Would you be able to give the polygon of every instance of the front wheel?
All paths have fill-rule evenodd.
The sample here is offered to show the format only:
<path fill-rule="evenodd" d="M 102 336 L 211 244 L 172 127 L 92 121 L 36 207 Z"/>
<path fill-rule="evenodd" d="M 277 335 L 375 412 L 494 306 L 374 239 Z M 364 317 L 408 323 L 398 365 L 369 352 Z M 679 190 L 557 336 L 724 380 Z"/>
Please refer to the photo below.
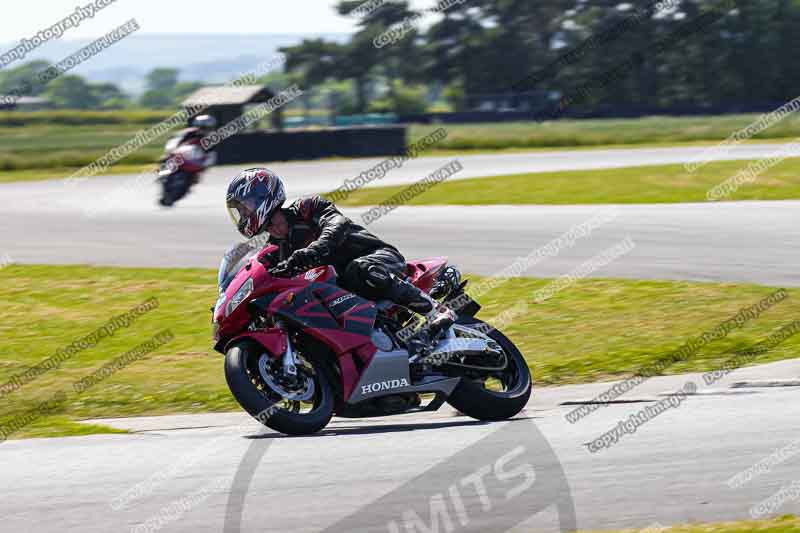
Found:
<path fill-rule="evenodd" d="M 182 172 L 180 173 L 171 175 L 162 179 L 162 194 L 159 200 L 159 204 L 165 207 L 172 207 L 178 201 L 185 197 L 188 193 L 192 185 L 196 182 L 194 176 Z"/>
<path fill-rule="evenodd" d="M 333 415 L 334 399 L 332 387 L 320 363 L 313 359 L 307 360 L 298 355 L 297 377 L 290 381 L 282 372 L 282 361 L 271 358 L 259 344 L 249 340 L 234 343 L 227 351 L 225 358 L 225 374 L 228 385 L 234 397 L 247 412 L 263 424 L 277 431 L 290 435 L 305 435 L 318 432 L 326 426 Z"/>
<path fill-rule="evenodd" d="M 516 415 L 525 407 L 532 393 L 532 380 L 530 371 L 524 358 L 513 342 L 500 332 L 482 321 L 474 318 L 458 320 L 460 325 L 473 328 L 478 332 L 486 335 L 499 344 L 505 357 L 506 364 L 502 370 L 485 371 L 473 368 L 460 372 L 462 380 L 447 401 L 452 406 L 461 412 L 475 419 L 487 421 L 505 420 Z M 481 361 L 471 361 L 477 364 Z"/>

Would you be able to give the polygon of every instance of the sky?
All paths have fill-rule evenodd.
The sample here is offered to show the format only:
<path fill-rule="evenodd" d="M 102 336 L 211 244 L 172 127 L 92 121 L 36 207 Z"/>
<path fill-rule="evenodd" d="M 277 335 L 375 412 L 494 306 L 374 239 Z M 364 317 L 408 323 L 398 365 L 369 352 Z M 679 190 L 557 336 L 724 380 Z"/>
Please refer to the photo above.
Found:
<path fill-rule="evenodd" d="M 141 27 L 140 33 L 241 33 L 245 34 L 264 33 L 304 33 L 351 32 L 355 30 L 355 19 L 340 16 L 333 10 L 337 0 L 117 0 L 84 21 L 76 28 L 68 28 L 62 39 L 98 37 L 134 17 Z M 13 2 L 12 7 L 5 9 L 0 21 L 0 42 L 10 42 L 31 37 L 75 12 L 77 6 L 83 6 L 96 0 L 26 0 L 22 2 Z M 411 0 L 414 7 L 427 7 L 434 4 L 434 0 Z"/>

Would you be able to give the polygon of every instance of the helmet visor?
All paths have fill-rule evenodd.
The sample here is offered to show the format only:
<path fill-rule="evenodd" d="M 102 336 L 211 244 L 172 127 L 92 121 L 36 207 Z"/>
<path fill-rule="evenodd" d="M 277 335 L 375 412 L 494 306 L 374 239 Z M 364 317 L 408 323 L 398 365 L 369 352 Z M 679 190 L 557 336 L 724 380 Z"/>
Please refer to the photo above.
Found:
<path fill-rule="evenodd" d="M 227 203 L 227 209 L 231 220 L 241 234 L 248 238 L 254 236 L 248 232 L 252 231 L 249 228 L 250 222 L 256 215 L 256 207 L 254 199 L 246 199 L 242 201 L 238 200 L 229 200 Z"/>

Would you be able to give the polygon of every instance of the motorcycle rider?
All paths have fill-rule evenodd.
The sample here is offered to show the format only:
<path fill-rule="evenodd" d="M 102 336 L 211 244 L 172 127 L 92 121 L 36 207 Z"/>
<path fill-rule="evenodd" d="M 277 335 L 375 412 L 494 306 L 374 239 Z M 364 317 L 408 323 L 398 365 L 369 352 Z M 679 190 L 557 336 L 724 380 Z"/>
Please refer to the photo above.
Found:
<path fill-rule="evenodd" d="M 405 279 L 407 266 L 406 260 L 397 248 L 383 241 L 342 214 L 331 201 L 319 196 L 301 198 L 284 207 L 286 196 L 283 182 L 276 174 L 266 168 L 254 168 L 242 172 L 233 179 L 228 188 L 226 202 L 228 211 L 234 224 L 243 236 L 250 239 L 264 232 L 270 233 L 269 242 L 280 246 L 281 262 L 270 271 L 275 275 L 284 276 L 324 265 L 332 265 L 336 269 L 340 286 L 365 298 L 375 301 L 385 299 L 425 316 L 428 322 L 427 334 L 430 339 L 435 339 L 437 334 L 447 330 L 455 321 L 455 314 Z"/>
<path fill-rule="evenodd" d="M 202 139 L 216 128 L 217 120 L 211 115 L 199 115 L 192 120 L 191 127 L 182 130 L 167 142 L 165 148 L 166 153 L 160 160 L 159 180 L 162 184 L 164 192 L 159 200 L 159 204 L 165 207 L 170 207 L 187 194 L 192 187 L 199 182 L 200 175 L 203 171 L 216 164 L 217 156 L 213 150 L 206 150 L 203 146 Z M 189 172 L 179 172 L 186 163 L 191 166 Z"/>
<path fill-rule="evenodd" d="M 207 168 L 215 165 L 217 157 L 215 151 L 205 151 L 202 146 L 201 141 L 204 137 L 213 132 L 217 126 L 217 122 L 216 118 L 210 115 L 205 114 L 194 117 L 191 121 L 189 127 L 180 131 L 166 144 L 165 149 L 168 154 L 165 159 L 169 157 L 169 153 L 176 149 L 179 146 L 185 144 L 195 145 L 205 153 L 205 159 L 204 166 Z"/>

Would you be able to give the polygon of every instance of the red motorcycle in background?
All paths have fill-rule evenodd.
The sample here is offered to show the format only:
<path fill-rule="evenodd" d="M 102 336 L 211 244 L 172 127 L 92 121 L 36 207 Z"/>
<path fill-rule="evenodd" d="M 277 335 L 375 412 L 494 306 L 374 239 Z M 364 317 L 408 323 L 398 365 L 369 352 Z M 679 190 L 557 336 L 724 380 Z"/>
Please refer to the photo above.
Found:
<path fill-rule="evenodd" d="M 474 317 L 481 307 L 465 295 L 460 273 L 442 257 L 408 264 L 409 281 L 443 302 L 458 297 L 469 303 L 460 309 L 458 322 L 424 351 L 411 350 L 399 333 L 417 318 L 411 312 L 390 302 L 371 302 L 338 287 L 335 268 L 325 265 L 287 278 L 273 276 L 268 269 L 280 262 L 278 246 L 250 249 L 240 244 L 226 254 L 219 269 L 219 298 L 213 310 L 215 349 L 225 355 L 225 376 L 231 392 L 244 409 L 263 424 L 287 435 L 311 434 L 324 428 L 333 415 L 358 418 L 438 410 L 445 401 L 466 415 L 481 420 L 503 420 L 520 413 L 531 395 L 532 381 L 527 363 L 515 345 L 501 333 Z"/>
<path fill-rule="evenodd" d="M 187 195 L 193 186 L 197 183 L 202 172 L 216 163 L 216 153 L 212 151 L 207 153 L 201 146 L 201 141 L 207 128 L 216 126 L 216 121 L 211 117 L 205 115 L 196 118 L 192 124 L 202 124 L 203 128 L 195 126 L 183 130 L 165 144 L 166 155 L 160 160 L 160 166 L 158 174 L 158 180 L 163 190 L 158 203 L 165 207 L 170 207 Z"/>

